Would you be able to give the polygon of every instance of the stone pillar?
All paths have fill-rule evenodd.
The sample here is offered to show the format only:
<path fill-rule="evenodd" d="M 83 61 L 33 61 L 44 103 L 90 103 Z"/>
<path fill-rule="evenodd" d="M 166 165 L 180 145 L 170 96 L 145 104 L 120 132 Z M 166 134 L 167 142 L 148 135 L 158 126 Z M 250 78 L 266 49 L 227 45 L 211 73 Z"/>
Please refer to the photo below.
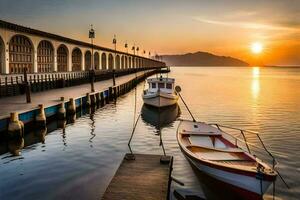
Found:
<path fill-rule="evenodd" d="M 113 56 L 113 62 L 114 60 L 113 65 L 113 69 L 116 69 L 116 56 L 117 58 L 116 54 L 112 54 Z"/>
<path fill-rule="evenodd" d="M 33 65 L 34 73 L 37 73 L 38 72 L 38 68 L 37 55 L 37 45 L 34 45 L 34 50 L 33 61 Z"/>
<path fill-rule="evenodd" d="M 68 64 L 67 62 L 68 67 L 68 71 L 71 72 L 72 70 L 72 51 L 69 51 L 68 56 Z"/>
<path fill-rule="evenodd" d="M 4 58 L 3 59 L 3 63 L 4 67 L 3 65 L 3 71 L 1 71 L 5 74 L 9 74 L 9 43 L 8 45 L 5 41 L 4 44 L 4 49 L 2 49 L 6 52 L 3 53 Z"/>
<path fill-rule="evenodd" d="M 102 70 L 102 52 L 100 51 L 98 51 L 99 57 L 99 70 Z"/>
<path fill-rule="evenodd" d="M 82 55 L 81 59 L 82 57 L 81 62 L 81 71 L 84 71 L 85 69 L 85 55 L 81 50 L 82 54 Z"/>
<path fill-rule="evenodd" d="M 58 50 L 54 49 L 54 70 L 53 68 L 54 72 L 57 72 L 58 68 L 57 70 L 57 51 Z"/>
<path fill-rule="evenodd" d="M 106 69 L 109 69 L 109 54 L 106 54 Z"/>

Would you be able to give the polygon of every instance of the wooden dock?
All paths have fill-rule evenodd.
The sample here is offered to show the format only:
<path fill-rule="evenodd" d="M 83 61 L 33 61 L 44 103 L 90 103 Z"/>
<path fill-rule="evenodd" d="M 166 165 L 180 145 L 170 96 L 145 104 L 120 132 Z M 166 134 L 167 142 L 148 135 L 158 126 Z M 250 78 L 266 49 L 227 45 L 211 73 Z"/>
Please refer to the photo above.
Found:
<path fill-rule="evenodd" d="M 126 154 L 115 175 L 111 181 L 104 194 L 102 198 L 104 200 L 142 200 L 140 199 L 149 200 L 164 200 L 168 199 L 171 173 L 172 169 L 172 157 L 168 157 L 170 162 L 160 162 L 161 156 L 159 155 L 134 154 L 135 160 L 126 159 Z"/>

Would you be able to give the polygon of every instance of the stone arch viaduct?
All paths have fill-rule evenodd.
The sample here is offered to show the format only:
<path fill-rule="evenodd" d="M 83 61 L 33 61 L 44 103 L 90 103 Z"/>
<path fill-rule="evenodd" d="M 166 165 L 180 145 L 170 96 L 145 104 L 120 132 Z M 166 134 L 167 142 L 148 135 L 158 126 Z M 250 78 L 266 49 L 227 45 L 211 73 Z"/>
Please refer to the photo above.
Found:
<path fill-rule="evenodd" d="M 0 70 L 1 74 L 18 74 L 23 73 L 24 69 L 27 68 L 29 73 L 40 73 L 63 72 L 83 71 L 92 69 L 99 70 L 126 69 L 133 68 L 161 67 L 165 66 L 165 63 L 156 60 L 111 49 L 95 45 L 61 36 L 34 29 L 29 28 L 0 20 Z M 92 47 L 93 49 L 93 56 L 92 53 Z"/>

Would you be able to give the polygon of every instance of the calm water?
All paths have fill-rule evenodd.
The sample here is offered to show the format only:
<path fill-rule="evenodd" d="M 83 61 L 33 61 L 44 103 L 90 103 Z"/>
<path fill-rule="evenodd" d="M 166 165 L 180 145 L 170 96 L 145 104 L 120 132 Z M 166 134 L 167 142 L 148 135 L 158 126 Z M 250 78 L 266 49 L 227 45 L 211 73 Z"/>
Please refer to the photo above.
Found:
<path fill-rule="evenodd" d="M 75 123 L 67 124 L 65 129 L 57 129 L 57 122 L 51 123 L 48 128 L 48 133 L 39 131 L 28 133 L 24 139 L 25 147 L 22 151 L 21 156 L 13 156 L 9 153 L 1 154 L 0 159 L 0 199 L 99 199 L 103 193 L 117 169 L 125 153 L 129 151 L 127 145 L 131 132 L 133 123 L 135 95 L 137 95 L 137 112 L 143 112 L 132 141 L 132 151 L 138 153 L 164 154 L 157 125 L 159 119 L 162 125 L 161 135 L 166 155 L 174 155 L 174 167 L 173 176 L 184 182 L 184 186 L 173 183 L 173 188 L 182 193 L 196 194 L 211 199 L 228 199 L 223 192 L 215 192 L 220 189 L 212 184 L 208 177 L 195 173 L 180 151 L 176 140 L 175 133 L 178 121 L 171 122 L 178 114 L 180 118 L 190 118 L 181 101 L 178 107 L 173 107 L 167 110 L 162 110 L 160 115 L 156 111 L 143 106 L 141 95 L 145 84 L 140 84 L 137 89 L 120 98 L 116 102 L 99 109 L 93 114 L 86 114 L 76 119 Z M 300 195 L 300 85 L 300 69 L 285 68 L 203 68 L 173 68 L 169 76 L 176 78 L 176 82 L 182 87 L 182 94 L 192 110 L 196 118 L 202 121 L 213 122 L 259 131 L 268 148 L 273 152 L 279 162 L 278 168 L 292 188 L 288 191 L 278 178 L 276 185 L 276 196 L 280 199 L 299 199 Z M 269 194 L 265 195 L 265 199 L 271 199 L 272 188 L 270 188 Z M 257 141 L 249 135 L 249 140 L 256 145 Z M 0 151 L 5 151 L 5 147 L 1 146 Z M 263 153 L 261 158 L 267 158 Z"/>

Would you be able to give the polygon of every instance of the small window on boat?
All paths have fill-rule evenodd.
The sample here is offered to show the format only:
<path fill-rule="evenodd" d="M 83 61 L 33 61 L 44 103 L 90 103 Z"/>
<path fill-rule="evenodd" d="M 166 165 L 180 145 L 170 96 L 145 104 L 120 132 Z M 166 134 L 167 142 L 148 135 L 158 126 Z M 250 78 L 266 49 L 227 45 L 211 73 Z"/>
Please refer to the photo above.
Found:
<path fill-rule="evenodd" d="M 172 84 L 171 83 L 167 83 L 166 86 L 167 89 L 172 89 Z"/>
<path fill-rule="evenodd" d="M 158 83 L 158 88 L 165 88 L 165 84 L 163 83 Z"/>
<path fill-rule="evenodd" d="M 151 87 L 154 88 L 156 88 L 156 83 L 151 83 Z"/>

